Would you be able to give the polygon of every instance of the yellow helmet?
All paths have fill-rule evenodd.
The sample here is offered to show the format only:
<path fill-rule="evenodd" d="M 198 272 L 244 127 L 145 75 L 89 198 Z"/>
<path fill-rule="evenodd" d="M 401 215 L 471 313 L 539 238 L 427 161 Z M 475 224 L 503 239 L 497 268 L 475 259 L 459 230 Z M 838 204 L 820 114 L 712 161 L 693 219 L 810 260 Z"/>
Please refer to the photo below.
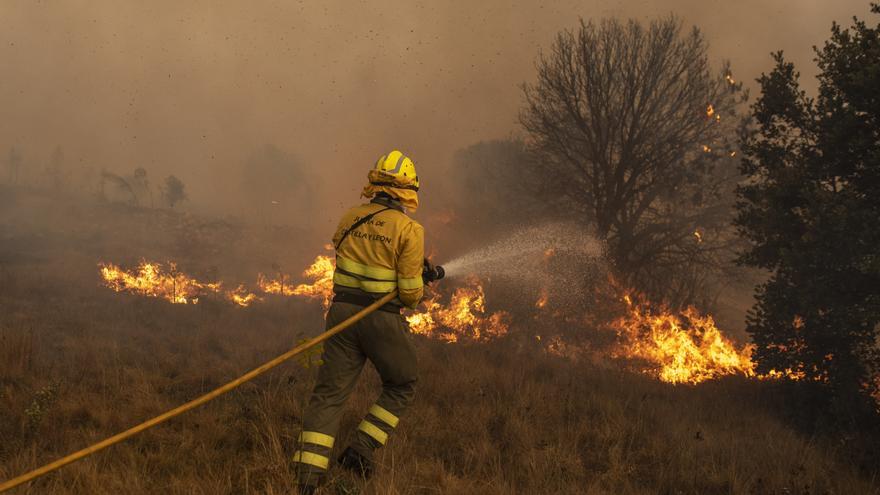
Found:
<path fill-rule="evenodd" d="M 398 150 L 394 150 L 379 158 L 376 164 L 375 169 L 393 177 L 393 182 L 372 182 L 376 185 L 383 185 L 419 191 L 419 182 L 414 163 L 411 159 Z"/>

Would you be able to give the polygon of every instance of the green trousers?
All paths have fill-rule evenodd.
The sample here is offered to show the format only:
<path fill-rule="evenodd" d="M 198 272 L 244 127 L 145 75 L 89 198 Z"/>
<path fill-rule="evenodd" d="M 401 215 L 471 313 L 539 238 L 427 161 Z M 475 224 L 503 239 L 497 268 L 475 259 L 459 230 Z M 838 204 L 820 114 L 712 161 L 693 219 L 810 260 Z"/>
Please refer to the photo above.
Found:
<path fill-rule="evenodd" d="M 375 311 L 350 327 L 326 341 L 316 383 L 304 416 L 303 430 L 299 438 L 299 450 L 294 454 L 299 484 L 319 484 L 327 470 L 344 406 L 355 385 L 367 358 L 374 365 L 382 380 L 382 393 L 359 425 L 351 447 L 368 459 L 372 459 L 373 451 L 383 445 L 399 422 L 399 418 L 412 401 L 417 377 L 417 361 L 409 335 L 408 325 L 402 315 L 383 311 Z M 334 302 L 329 311 L 326 324 L 329 329 L 364 308 L 353 304 Z"/>

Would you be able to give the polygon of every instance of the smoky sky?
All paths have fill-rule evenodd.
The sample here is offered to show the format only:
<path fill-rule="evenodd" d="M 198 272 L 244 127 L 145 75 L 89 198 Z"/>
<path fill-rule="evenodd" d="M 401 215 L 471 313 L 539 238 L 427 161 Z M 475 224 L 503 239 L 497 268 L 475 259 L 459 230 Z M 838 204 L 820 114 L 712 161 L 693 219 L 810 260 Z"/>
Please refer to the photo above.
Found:
<path fill-rule="evenodd" d="M 730 59 L 736 79 L 750 81 L 771 67 L 770 51 L 783 49 L 803 74 L 806 87 L 815 87 L 812 46 L 827 39 L 832 20 L 849 26 L 852 15 L 868 18 L 868 0 L 733 0 L 500 2 L 496 0 L 473 2 L 237 1 L 1 0 L 0 9 L 0 159 L 12 145 L 20 149 L 27 164 L 35 169 L 48 160 L 56 144 L 62 146 L 68 165 L 125 171 L 141 165 L 154 177 L 175 173 L 189 185 L 193 205 L 226 206 L 229 211 L 242 207 L 234 192 L 240 169 L 254 152 L 269 143 L 299 158 L 311 174 L 312 201 L 322 203 L 316 221 L 333 223 L 341 208 L 355 201 L 369 165 L 388 148 L 399 147 L 416 159 L 423 184 L 422 202 L 431 209 L 444 201 L 431 187 L 455 172 L 448 164 L 455 149 L 483 140 L 519 134 L 516 118 L 521 102 L 520 84 L 533 78 L 535 56 L 550 45 L 557 30 L 575 27 L 578 18 L 633 17 L 644 21 L 672 13 L 704 30 L 714 62 Z"/>

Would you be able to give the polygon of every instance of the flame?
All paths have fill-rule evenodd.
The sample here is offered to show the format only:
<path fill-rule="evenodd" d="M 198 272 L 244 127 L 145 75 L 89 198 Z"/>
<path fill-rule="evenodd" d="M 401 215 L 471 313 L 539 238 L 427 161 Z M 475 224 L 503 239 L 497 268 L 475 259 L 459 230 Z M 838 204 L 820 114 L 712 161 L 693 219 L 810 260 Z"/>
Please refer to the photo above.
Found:
<path fill-rule="evenodd" d="M 477 280 L 471 280 L 468 286 L 456 289 L 447 305 L 441 304 L 436 297 L 426 300 L 422 311 L 412 314 L 407 318 L 414 332 L 452 342 L 462 338 L 474 341 L 486 341 L 505 334 L 508 330 L 508 315 L 503 312 L 488 314 L 485 307 L 485 295 L 482 287 Z M 177 304 L 195 304 L 203 294 L 219 294 L 239 306 L 245 307 L 263 299 L 256 294 L 249 292 L 244 285 L 224 291 L 220 282 L 213 283 L 201 282 L 178 271 L 173 263 L 168 264 L 170 268 L 167 272 L 159 263 L 142 261 L 135 273 L 129 273 L 117 266 L 109 263 L 100 264 L 105 285 L 118 292 L 128 292 L 153 297 L 160 297 Z M 333 294 L 333 275 L 335 268 L 334 259 L 320 254 L 302 274 L 311 282 L 292 286 L 288 275 L 280 273 L 277 279 L 272 279 L 261 273 L 257 278 L 257 285 L 261 293 L 286 296 L 297 296 L 320 300 L 325 311 L 329 308 Z"/>
<path fill-rule="evenodd" d="M 726 81 L 731 85 L 734 85 L 736 82 L 732 76 L 732 74 L 727 74 L 725 77 Z"/>
<path fill-rule="evenodd" d="M 692 306 L 676 314 L 661 306 L 655 311 L 648 302 L 638 300 L 626 292 L 622 298 L 627 306 L 627 313 L 610 324 L 619 337 L 612 356 L 647 363 L 642 371 L 665 382 L 694 384 L 727 375 L 739 374 L 762 380 L 828 380 L 818 369 L 806 370 L 802 366 L 758 374 L 752 356 L 754 345 L 746 345 L 739 348 L 723 335 L 710 315 L 702 315 Z M 406 317 L 412 332 L 448 342 L 470 341 L 486 342 L 508 333 L 510 315 L 503 311 L 491 313 L 486 310 L 484 289 L 478 279 L 472 277 L 465 286 L 455 289 L 447 304 L 441 303 L 438 295 L 424 301 L 422 309 Z M 179 271 L 174 263 L 164 264 L 142 260 L 134 271 L 128 272 L 113 263 L 99 263 L 103 284 L 115 291 L 161 298 L 175 304 L 197 304 L 201 296 L 216 294 L 243 308 L 263 299 L 240 285 L 231 290 L 223 290 L 221 282 L 202 282 Z M 264 293 L 320 299 L 325 310 L 329 308 L 332 297 L 334 262 L 329 256 L 320 255 L 302 274 L 312 282 L 290 287 L 288 275 L 280 274 L 277 281 L 258 274 L 258 287 Z M 544 340 L 538 334 L 537 339 L 548 353 L 562 357 L 577 358 L 586 351 L 577 345 L 567 343 L 558 335 Z M 545 286 L 534 307 L 542 310 L 549 305 L 549 295 Z M 799 331 L 804 325 L 803 317 L 797 316 L 791 321 L 794 328 Z M 700 231 L 694 231 L 697 241 L 701 240 Z M 545 257 L 553 256 L 553 250 L 547 250 Z M 873 393 L 880 394 L 880 382 Z M 825 358 L 830 361 L 835 357 L 829 353 Z"/>
<path fill-rule="evenodd" d="M 239 286 L 235 289 L 223 292 L 221 282 L 202 282 L 179 271 L 175 263 L 169 261 L 167 271 L 161 263 L 142 260 L 134 272 L 127 272 L 117 265 L 110 263 L 99 263 L 101 275 L 106 286 L 117 292 L 126 292 L 145 296 L 162 298 L 174 304 L 197 304 L 201 295 L 210 294 L 221 294 L 226 298 L 241 306 L 247 306 L 258 299 L 256 295 L 248 292 L 243 286 Z"/>
<path fill-rule="evenodd" d="M 703 239 L 702 236 L 702 234 L 697 230 L 696 229 L 693 233 L 694 236 L 697 242 L 697 243 L 701 243 Z"/>
<path fill-rule="evenodd" d="M 298 296 L 303 296 L 313 299 L 320 299 L 325 310 L 329 309 L 333 294 L 333 276 L 335 268 L 335 261 L 328 256 L 323 255 L 319 255 L 313 263 L 303 272 L 303 276 L 313 281 L 309 284 L 300 284 L 293 288 L 292 294 Z"/>
<path fill-rule="evenodd" d="M 548 292 L 546 288 L 542 288 L 541 293 L 539 299 L 535 302 L 535 307 L 541 309 L 545 308 L 548 302 L 549 297 Z"/>
<path fill-rule="evenodd" d="M 257 279 L 257 285 L 260 291 L 267 294 L 280 295 L 287 295 L 291 288 L 289 281 L 290 277 L 286 274 L 279 274 L 279 279 L 272 279 L 268 278 L 263 274 L 259 272 Z"/>
<path fill-rule="evenodd" d="M 332 299 L 333 275 L 335 268 L 335 261 L 327 255 L 318 255 L 315 260 L 302 274 L 305 278 L 310 279 L 312 283 L 304 283 L 294 286 L 290 282 L 290 275 L 279 273 L 278 278 L 269 278 L 262 273 L 258 274 L 257 283 L 259 290 L 266 294 L 286 296 L 302 296 L 311 299 L 320 299 L 325 310 L 329 308 Z"/>
<path fill-rule="evenodd" d="M 711 103 L 707 105 L 706 113 L 707 117 L 712 117 L 714 114 L 715 116 L 715 111 L 714 107 Z"/>
<path fill-rule="evenodd" d="M 627 315 L 614 321 L 610 326 L 617 331 L 619 339 L 617 347 L 613 353 L 613 357 L 645 361 L 648 366 L 642 371 L 668 383 L 689 383 L 694 384 L 728 375 L 741 374 L 747 377 L 763 380 L 787 379 L 795 381 L 807 378 L 807 373 L 802 369 L 771 370 L 765 374 L 758 374 L 752 356 L 755 346 L 748 344 L 739 349 L 723 335 L 710 315 L 702 315 L 692 306 L 676 314 L 661 306 L 656 312 L 647 302 L 635 302 L 633 297 L 627 294 L 622 297 L 628 309 Z M 795 317 L 794 326 L 802 325 L 802 321 Z"/>
<path fill-rule="evenodd" d="M 747 345 L 740 349 L 722 335 L 711 316 L 704 316 L 691 306 L 677 315 L 663 308 L 655 314 L 647 303 L 636 304 L 627 295 L 628 314 L 614 321 L 611 326 L 617 331 L 620 341 L 613 357 L 639 360 L 649 363 L 645 372 L 653 375 L 667 383 L 698 383 L 725 375 L 742 374 L 748 377 L 756 377 L 755 365 L 751 358 L 753 346 Z"/>
<path fill-rule="evenodd" d="M 132 273 L 127 272 L 120 267 L 111 263 L 99 263 L 100 271 L 106 286 L 117 292 L 128 292 L 146 296 L 163 298 L 174 304 L 196 304 L 200 295 L 210 292 L 217 292 L 220 287 L 220 283 L 211 283 L 201 282 L 178 271 L 175 263 L 169 263 L 167 272 L 160 263 L 142 260 L 138 266 L 136 271 Z"/>
<path fill-rule="evenodd" d="M 708 153 L 712 151 L 712 148 L 707 145 L 702 145 L 702 148 L 704 152 Z"/>
<path fill-rule="evenodd" d="M 239 285 L 236 289 L 226 292 L 227 298 L 239 306 L 246 307 L 252 303 L 261 299 L 257 295 L 246 290 L 244 285 Z"/>
<path fill-rule="evenodd" d="M 477 279 L 471 279 L 467 287 L 459 287 L 453 293 L 448 305 L 443 305 L 438 302 L 436 297 L 424 301 L 424 309 L 406 318 L 412 332 L 450 342 L 457 342 L 463 339 L 474 341 L 487 341 L 507 333 L 509 315 L 504 312 L 487 313 L 485 306 L 485 294 L 482 286 Z"/>

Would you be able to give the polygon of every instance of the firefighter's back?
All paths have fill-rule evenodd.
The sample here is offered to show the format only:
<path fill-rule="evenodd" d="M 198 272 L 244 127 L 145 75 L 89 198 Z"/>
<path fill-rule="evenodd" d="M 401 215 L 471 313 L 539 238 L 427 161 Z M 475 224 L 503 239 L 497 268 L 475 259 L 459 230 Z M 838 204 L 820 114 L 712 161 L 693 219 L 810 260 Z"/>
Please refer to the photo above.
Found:
<path fill-rule="evenodd" d="M 424 252 L 424 235 L 422 225 L 409 217 L 392 199 L 380 197 L 369 203 L 353 207 L 346 212 L 340 221 L 333 238 L 333 245 L 337 246 L 336 255 L 337 268 L 334 277 L 334 290 L 337 294 L 342 293 L 373 297 L 398 289 L 400 304 L 412 307 L 416 305 L 423 295 L 422 267 Z"/>

